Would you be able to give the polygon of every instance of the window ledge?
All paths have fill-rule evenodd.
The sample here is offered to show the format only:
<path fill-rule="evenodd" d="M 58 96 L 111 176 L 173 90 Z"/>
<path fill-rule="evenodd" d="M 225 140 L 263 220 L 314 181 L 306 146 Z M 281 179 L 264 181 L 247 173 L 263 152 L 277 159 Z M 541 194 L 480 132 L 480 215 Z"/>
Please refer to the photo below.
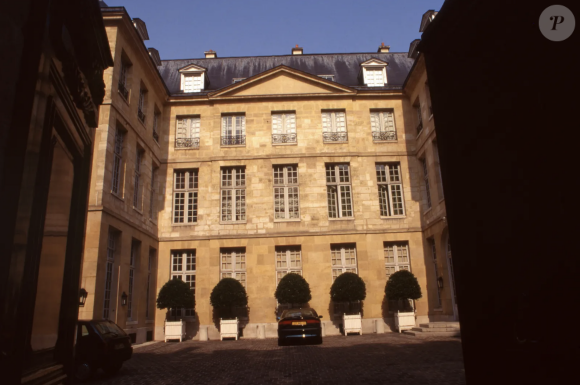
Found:
<path fill-rule="evenodd" d="M 396 143 L 399 141 L 397 140 L 373 140 L 373 143 Z"/>
<path fill-rule="evenodd" d="M 144 122 L 138 117 L 138 119 L 137 119 L 141 124 L 146 131 L 147 129 L 147 128 Z"/>
<path fill-rule="evenodd" d="M 243 220 L 245 221 L 227 221 L 229 222 L 224 221 L 220 221 L 220 224 L 223 225 L 231 225 L 242 224 L 246 224 L 247 222 L 247 220 Z"/>
<path fill-rule="evenodd" d="M 433 118 L 433 115 L 432 113 L 428 119 L 430 122 Z"/>
<path fill-rule="evenodd" d="M 429 207 L 423 214 L 423 215 L 427 215 L 432 209 L 432 207 Z"/>
<path fill-rule="evenodd" d="M 159 141 L 154 138 L 153 139 L 154 143 L 160 148 L 160 146 Z"/>
<path fill-rule="evenodd" d="M 443 309 L 441 308 L 436 308 L 432 310 L 435 312 L 443 312 Z"/>
<path fill-rule="evenodd" d="M 297 142 L 293 142 L 289 143 L 272 143 L 272 146 L 296 146 L 297 144 Z"/>
<path fill-rule="evenodd" d="M 137 325 L 138 323 L 138 321 L 126 321 L 126 325 Z"/>
<path fill-rule="evenodd" d="M 353 217 L 345 217 L 341 218 L 328 218 L 329 221 L 353 221 L 356 219 Z"/>
<path fill-rule="evenodd" d="M 195 226 L 199 223 L 195 222 L 190 222 L 186 223 L 172 223 L 172 226 L 181 227 L 191 226 Z"/>
<path fill-rule="evenodd" d="M 157 220 L 155 220 L 151 218 L 149 218 L 149 221 L 155 225 L 157 226 L 158 225 Z"/>
<path fill-rule="evenodd" d="M 348 141 L 323 141 L 323 144 L 348 144 Z"/>
<path fill-rule="evenodd" d="M 146 320 L 145 323 L 148 324 L 154 324 L 155 322 L 155 320 Z"/>
<path fill-rule="evenodd" d="M 407 217 L 404 215 L 400 215 L 396 216 L 380 216 L 380 219 L 404 219 Z"/>
<path fill-rule="evenodd" d="M 134 206 L 133 205 L 133 210 L 135 211 L 141 215 L 143 215 L 143 211 L 141 210 L 140 210 Z"/>
<path fill-rule="evenodd" d="M 421 129 L 422 130 L 418 132 L 416 136 L 416 140 L 424 131 L 425 129 L 424 127 Z"/>
<path fill-rule="evenodd" d="M 245 145 L 222 145 L 219 147 L 226 148 L 243 148 L 247 146 Z"/>
<path fill-rule="evenodd" d="M 115 193 L 111 191 L 111 195 L 122 202 L 124 202 L 124 198 Z"/>
<path fill-rule="evenodd" d="M 117 92 L 118 94 L 121 98 L 128 106 L 130 105 L 128 100 L 124 97 L 122 93 L 117 88 Z"/>
<path fill-rule="evenodd" d="M 276 223 L 291 222 L 299 222 L 302 220 L 299 218 L 297 219 L 274 219 L 275 224 Z"/>
<path fill-rule="evenodd" d="M 174 147 L 174 150 L 178 151 L 187 150 L 199 150 L 199 146 L 197 147 L 193 147 L 193 146 L 191 147 Z M 234 147 L 232 146 L 221 146 L 224 147 Z M 244 146 L 238 146 L 241 147 L 246 147 Z"/>

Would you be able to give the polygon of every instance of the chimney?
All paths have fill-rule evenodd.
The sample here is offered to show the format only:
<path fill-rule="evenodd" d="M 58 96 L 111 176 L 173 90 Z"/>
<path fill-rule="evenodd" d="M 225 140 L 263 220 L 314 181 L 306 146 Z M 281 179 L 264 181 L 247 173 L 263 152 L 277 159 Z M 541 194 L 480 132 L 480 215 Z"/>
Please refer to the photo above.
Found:
<path fill-rule="evenodd" d="M 390 49 L 390 46 L 385 46 L 384 41 L 379 47 L 377 52 L 380 53 L 388 53 Z"/>
<path fill-rule="evenodd" d="M 161 61 L 160 57 L 159 52 L 157 49 L 153 48 L 148 48 L 148 52 L 151 57 L 156 65 L 157 67 L 161 66 Z"/>
<path fill-rule="evenodd" d="M 205 52 L 205 58 L 217 58 L 217 53 L 214 51 L 210 49 L 209 51 L 205 51 L 204 54 Z"/>
<path fill-rule="evenodd" d="M 298 46 L 298 44 L 295 44 L 297 45 L 293 48 L 292 49 L 292 55 L 302 55 L 303 53 L 303 48 Z"/>

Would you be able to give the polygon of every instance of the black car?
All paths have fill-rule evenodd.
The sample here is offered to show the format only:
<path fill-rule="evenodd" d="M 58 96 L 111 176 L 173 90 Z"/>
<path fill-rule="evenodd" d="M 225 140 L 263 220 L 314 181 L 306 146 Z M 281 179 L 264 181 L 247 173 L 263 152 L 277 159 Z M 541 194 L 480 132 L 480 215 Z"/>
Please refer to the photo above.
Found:
<path fill-rule="evenodd" d="M 111 321 L 107 320 L 78 320 L 76 349 L 75 354 L 75 377 L 79 380 L 83 381 L 89 379 L 99 367 L 107 374 L 112 374 L 121 369 L 123 362 L 131 358 L 133 350 L 130 338 L 118 325 Z"/>
<path fill-rule="evenodd" d="M 311 339 L 320 344 L 322 343 L 322 329 L 320 319 L 323 317 L 318 315 L 314 309 L 310 308 L 297 308 L 284 311 L 279 318 L 278 327 L 278 341 L 279 345 L 284 345 L 285 341 L 301 339 L 299 340 Z"/>

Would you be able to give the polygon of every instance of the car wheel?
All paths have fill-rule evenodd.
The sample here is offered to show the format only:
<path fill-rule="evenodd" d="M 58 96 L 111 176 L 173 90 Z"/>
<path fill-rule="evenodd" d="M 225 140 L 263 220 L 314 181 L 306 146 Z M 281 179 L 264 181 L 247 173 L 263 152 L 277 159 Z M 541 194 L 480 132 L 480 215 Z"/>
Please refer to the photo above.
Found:
<path fill-rule="evenodd" d="M 321 335 L 320 337 L 317 337 L 315 341 L 315 343 L 319 345 L 323 343 L 323 339 Z"/>
<path fill-rule="evenodd" d="M 122 367 L 123 363 L 116 363 L 118 364 L 109 365 L 103 368 L 103 372 L 104 371 L 106 375 L 112 375 L 119 371 Z"/>
<path fill-rule="evenodd" d="M 75 378 L 81 382 L 89 380 L 93 375 L 95 370 L 94 369 L 90 363 L 86 362 L 81 362 L 76 366 L 75 373 Z"/>

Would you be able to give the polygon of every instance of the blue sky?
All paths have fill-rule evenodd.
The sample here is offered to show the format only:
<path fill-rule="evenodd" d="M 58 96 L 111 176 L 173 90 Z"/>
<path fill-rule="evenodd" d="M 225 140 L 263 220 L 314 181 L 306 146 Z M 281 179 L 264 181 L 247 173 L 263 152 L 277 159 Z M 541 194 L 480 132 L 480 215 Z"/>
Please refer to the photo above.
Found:
<path fill-rule="evenodd" d="M 298 44 L 304 48 L 304 53 L 376 52 L 381 42 L 391 46 L 391 52 L 407 52 L 411 41 L 420 37 L 419 28 L 422 13 L 430 9 L 440 10 L 444 0 L 295 0 L 289 1 L 267 0 L 213 0 L 197 1 L 175 0 L 103 0 L 110 6 L 124 6 L 132 18 L 140 18 L 147 24 L 150 40 L 145 42 L 146 46 L 158 49 L 162 59 L 202 58 L 205 51 L 212 49 L 221 57 L 279 55 L 291 54 L 291 48 Z"/>

